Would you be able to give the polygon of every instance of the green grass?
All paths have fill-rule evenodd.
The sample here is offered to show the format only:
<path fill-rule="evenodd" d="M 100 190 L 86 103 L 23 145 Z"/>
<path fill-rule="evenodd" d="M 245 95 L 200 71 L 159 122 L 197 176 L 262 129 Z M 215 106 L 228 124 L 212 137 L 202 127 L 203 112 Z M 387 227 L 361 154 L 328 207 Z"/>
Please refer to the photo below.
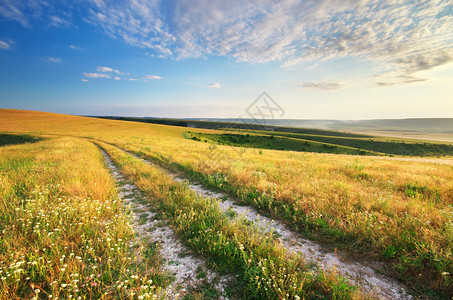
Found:
<path fill-rule="evenodd" d="M 291 134 L 275 132 L 277 133 L 271 133 L 276 136 L 288 137 L 298 139 L 309 140 L 343 146 L 383 153 L 391 155 L 416 156 L 438 156 L 453 155 L 453 145 L 450 143 L 443 143 L 428 141 L 405 139 L 374 137 L 365 138 L 355 137 L 335 137 L 331 136 L 299 134 L 297 133 Z"/>
<path fill-rule="evenodd" d="M 129 218 L 126 211 L 116 195 L 113 182 L 103 164 L 103 159 L 97 148 L 86 140 L 67 138 L 51 138 L 40 142 L 0 148 L 0 299 L 63 298 L 124 298 L 134 293 L 138 295 L 157 295 L 165 282 L 165 278 L 159 271 L 156 254 L 150 255 L 143 262 L 138 263 L 131 244 L 141 244 L 134 237 Z M 162 285 L 154 285 L 158 281 Z"/>
<path fill-rule="evenodd" d="M 261 131 L 255 130 L 235 130 L 235 133 L 220 133 L 216 134 L 188 131 L 185 135 L 185 137 L 196 141 L 207 142 L 230 146 L 295 151 L 326 153 L 362 155 L 383 155 L 422 156 L 453 156 L 453 144 L 449 143 L 432 142 L 406 139 L 395 139 L 379 137 L 348 137 L 323 135 Z"/>
<path fill-rule="evenodd" d="M 275 135 L 237 134 L 232 134 L 228 133 L 224 134 L 217 134 L 197 133 L 188 131 L 186 134 L 186 138 L 196 141 L 207 142 L 221 145 L 225 145 L 239 147 L 293 151 L 328 153 L 339 154 L 362 155 L 381 155 L 378 153 L 361 149 L 357 149 L 346 146 L 332 144 L 309 140 L 304 140 L 292 138 L 280 137 Z"/>
<path fill-rule="evenodd" d="M 154 153 L 130 144 L 125 148 L 133 149 L 138 154 L 175 171 L 180 171 L 212 188 L 221 190 L 266 214 L 286 222 L 307 237 L 332 246 L 340 248 L 356 257 L 367 257 L 373 260 L 377 259 L 386 263 L 390 274 L 405 281 L 420 292 L 441 298 L 450 293 L 453 286 L 449 278 L 453 271 L 451 253 L 453 237 L 451 227 L 451 209 L 453 190 L 449 183 L 452 167 L 399 162 L 388 163 L 384 160 L 343 157 L 325 157 L 318 154 L 292 154 L 288 158 L 280 152 L 245 152 L 240 156 L 231 149 L 221 155 L 216 155 L 212 146 L 204 145 L 206 160 L 191 148 L 186 153 L 180 146 L 178 156 L 164 155 L 164 150 L 156 148 Z M 444 182 L 442 189 L 436 182 Z M 435 169 L 437 177 L 431 176 Z M 292 172 L 299 177 L 292 178 Z M 323 183 L 322 189 L 318 183 Z"/>
<path fill-rule="evenodd" d="M 301 257 L 289 254 L 271 234 L 262 233 L 252 226 L 245 224 L 240 220 L 232 220 L 221 211 L 216 201 L 198 196 L 195 192 L 189 189 L 185 184 L 177 183 L 157 168 L 138 160 L 110 145 L 103 143 L 99 143 L 108 153 L 126 176 L 130 178 L 151 200 L 151 204 L 165 216 L 181 239 L 187 244 L 210 261 L 210 265 L 219 272 L 226 272 L 234 274 L 240 288 L 237 292 L 241 298 L 259 299 L 306 298 L 318 298 L 339 299 L 361 297 L 355 288 L 345 283 L 342 278 L 333 273 L 314 272 L 306 266 Z"/>
<path fill-rule="evenodd" d="M 207 134 L 230 134 L 242 136 L 230 138 L 227 142 L 232 143 L 246 135 L 244 131 L 230 132 L 121 121 L 68 116 L 36 112 L 0 110 L 0 127 L 3 132 L 40 133 L 51 137 L 72 135 L 80 137 L 89 137 L 116 145 L 197 179 L 212 187 L 225 191 L 243 202 L 254 206 L 263 213 L 286 222 L 304 235 L 327 247 L 337 247 L 351 259 L 377 261 L 384 265 L 390 277 L 398 278 L 419 291 L 434 298 L 449 298 L 453 293 L 453 258 L 452 254 L 453 244 L 452 208 L 453 202 L 453 168 L 449 159 L 409 159 L 312 153 L 292 151 L 277 151 L 270 149 L 223 146 L 211 141 L 195 141 L 182 135 L 189 130 Z M 99 183 L 109 175 L 93 173 L 90 164 L 96 170 L 103 170 L 100 154 L 92 148 L 79 148 L 71 143 L 75 150 L 62 149 L 60 144 L 53 153 L 46 141 L 15 146 L 0 147 L 0 158 L 13 157 L 0 163 L 0 193 L 9 207 L 0 223 L 18 225 L 13 209 L 17 206 L 11 197 L 31 199 L 31 186 L 42 183 L 47 186 L 47 178 L 53 178 L 51 184 L 60 184 L 58 192 L 72 198 L 105 200 L 104 187 L 112 185 Z M 148 183 L 150 190 L 147 195 L 162 206 L 160 213 L 163 219 L 174 219 L 173 224 L 184 239 L 215 265 L 214 257 L 223 253 L 217 248 L 205 252 L 206 243 L 214 246 L 215 238 L 196 241 L 196 232 L 189 229 L 218 223 L 222 218 L 229 222 L 234 215 L 230 212 L 224 213 L 214 222 L 200 212 L 200 219 L 183 221 L 181 225 L 175 218 L 178 212 L 185 211 L 199 201 L 179 191 L 181 187 L 142 172 L 141 166 L 131 168 L 130 176 L 136 178 L 136 183 L 146 190 Z M 279 139 L 286 143 L 306 143 L 333 146 L 337 143 L 359 142 L 368 144 L 373 149 L 388 151 L 397 142 L 411 154 L 429 155 L 430 149 L 417 150 L 419 141 L 365 136 L 328 132 L 294 129 L 290 132 L 248 132 L 262 137 L 262 143 Z M 254 263 L 243 268 L 235 268 L 236 263 L 221 257 L 222 265 L 230 263 L 228 271 L 241 276 L 243 285 L 236 285 L 246 291 L 251 277 L 244 275 L 247 267 L 254 268 Z M 18 247 L 9 248 L 8 253 L 21 253 L 33 248 L 21 245 L 19 237 L 14 234 L 7 242 Z M 327 288 L 310 288 L 316 294 L 332 296 L 334 288 L 343 285 L 334 279 L 335 285 L 327 284 Z M 238 240 L 244 245 L 254 245 L 253 235 L 242 234 Z M 62 166 L 68 166 L 62 176 L 51 175 Z M 8 285 L 6 289 L 11 295 L 23 298 L 35 294 L 14 294 Z M 88 150 L 91 154 L 81 160 L 72 161 Z M 307 139 L 329 138 L 329 143 Z M 347 146 L 337 144 L 337 148 L 359 150 Z M 23 240 L 31 236 L 33 232 L 23 233 Z M 259 247 L 244 247 L 250 253 Z M 248 228 L 248 224 L 240 223 L 238 228 Z M 322 280 L 310 279 L 322 286 Z M 98 229 L 94 221 L 90 230 Z M 127 163 L 134 163 L 133 158 L 127 158 Z M 53 271 L 47 276 L 54 276 L 59 272 Z M 222 236 L 230 237 L 227 229 Z M 282 149 L 276 142 L 274 149 Z M 443 143 L 429 142 L 435 146 Z M 100 246 L 106 240 L 99 239 Z M 407 144 L 416 144 L 413 149 Z M 99 162 L 93 163 L 93 156 Z M 251 143 L 244 139 L 243 144 Z M 89 177 L 81 176 L 88 172 Z"/>

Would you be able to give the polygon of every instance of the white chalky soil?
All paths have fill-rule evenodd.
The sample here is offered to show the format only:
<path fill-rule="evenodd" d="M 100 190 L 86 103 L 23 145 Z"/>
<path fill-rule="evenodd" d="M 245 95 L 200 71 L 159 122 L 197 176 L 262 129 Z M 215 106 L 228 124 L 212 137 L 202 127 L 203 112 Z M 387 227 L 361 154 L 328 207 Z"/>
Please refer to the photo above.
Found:
<path fill-rule="evenodd" d="M 215 287 L 219 292 L 221 299 L 225 299 L 224 288 L 228 281 L 228 277 L 220 277 L 216 274 L 208 270 L 203 260 L 193 256 L 188 248 L 183 245 L 178 239 L 173 231 L 168 225 L 164 224 L 162 220 L 155 218 L 156 214 L 151 209 L 149 205 L 138 203 L 137 197 L 144 199 L 142 196 L 136 197 L 141 194 L 135 185 L 121 183 L 127 180 L 119 171 L 107 154 L 101 148 L 101 151 L 111 172 L 119 187 L 119 197 L 127 204 L 128 204 L 134 213 L 134 229 L 141 239 L 159 242 L 159 255 L 165 259 L 164 270 L 173 275 L 175 279 L 166 290 L 166 299 L 176 299 L 180 297 L 191 287 L 195 287 L 201 284 L 203 279 L 197 279 L 197 269 L 203 269 L 207 274 L 205 279 L 209 282 L 216 280 L 219 282 Z M 146 216 L 146 222 L 143 222 L 144 216 Z"/>
<path fill-rule="evenodd" d="M 220 208 L 224 211 L 231 209 L 238 213 L 238 218 L 242 216 L 249 221 L 253 222 L 259 227 L 266 231 L 273 230 L 279 235 L 280 242 L 289 252 L 302 254 L 307 262 L 315 263 L 321 268 L 326 270 L 330 269 L 334 269 L 346 279 L 350 283 L 359 286 L 363 291 L 379 298 L 391 300 L 396 299 L 413 299 L 405 287 L 397 281 L 381 274 L 374 270 L 378 265 L 371 267 L 358 262 L 347 262 L 341 259 L 341 254 L 324 251 L 320 245 L 312 241 L 303 238 L 298 234 L 292 231 L 283 223 L 279 221 L 272 220 L 259 214 L 254 208 L 248 206 L 236 205 L 232 199 L 229 199 L 227 195 L 221 192 L 215 192 L 205 188 L 201 184 L 191 183 L 186 179 L 177 174 L 173 174 L 161 168 L 164 171 L 177 182 L 184 182 L 199 195 L 205 197 L 221 199 L 228 199 L 219 202 Z M 147 163 L 151 163 L 129 152 L 118 148 L 128 154 Z"/>

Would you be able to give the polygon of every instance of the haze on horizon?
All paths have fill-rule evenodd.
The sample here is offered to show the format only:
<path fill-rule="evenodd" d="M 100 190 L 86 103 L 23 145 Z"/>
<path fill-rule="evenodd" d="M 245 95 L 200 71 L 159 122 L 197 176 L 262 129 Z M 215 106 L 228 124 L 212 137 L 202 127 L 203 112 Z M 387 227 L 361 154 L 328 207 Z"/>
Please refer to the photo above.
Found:
<path fill-rule="evenodd" d="M 111 1 L 106 0 L 48 1 L 4 0 L 0 4 L 0 107 L 85 115 L 106 115 L 199 118 L 233 118 L 245 115 L 245 110 L 264 90 L 286 111 L 285 118 L 300 119 L 340 119 L 453 118 L 453 3 L 448 0 L 409 1 L 405 0 L 380 1 L 286 0 L 277 2 L 268 0 L 243 1 L 137 0 Z"/>

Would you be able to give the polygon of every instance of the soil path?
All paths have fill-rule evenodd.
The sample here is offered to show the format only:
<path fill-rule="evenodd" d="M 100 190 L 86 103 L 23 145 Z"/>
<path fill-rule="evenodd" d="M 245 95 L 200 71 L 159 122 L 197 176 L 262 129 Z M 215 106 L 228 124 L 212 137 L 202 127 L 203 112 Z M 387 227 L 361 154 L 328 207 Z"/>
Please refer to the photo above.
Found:
<path fill-rule="evenodd" d="M 340 252 L 328 252 L 320 245 L 312 241 L 302 238 L 298 233 L 294 232 L 283 223 L 279 221 L 273 220 L 261 215 L 252 207 L 235 204 L 234 200 L 224 193 L 220 192 L 215 192 L 196 182 L 192 182 L 178 174 L 173 173 L 154 164 L 124 149 L 118 148 L 128 154 L 147 163 L 159 168 L 170 176 L 176 181 L 181 182 L 185 182 L 189 188 L 193 190 L 201 196 L 227 200 L 219 200 L 219 205 L 221 209 L 225 211 L 228 209 L 234 210 L 238 215 L 237 217 L 243 217 L 252 222 L 265 231 L 273 230 L 279 237 L 281 243 L 290 252 L 303 254 L 307 262 L 315 263 L 323 269 L 334 269 L 351 283 L 360 286 L 365 292 L 375 296 L 380 299 L 413 299 L 405 286 L 396 280 L 381 274 L 376 270 L 382 270 L 383 266 L 379 264 L 372 265 L 367 265 L 357 262 L 352 262 L 344 260 Z"/>
<path fill-rule="evenodd" d="M 226 299 L 224 289 L 228 282 L 228 278 L 224 276 L 220 277 L 215 273 L 207 269 L 203 260 L 192 255 L 189 249 L 180 242 L 173 231 L 164 220 L 157 218 L 157 214 L 153 212 L 151 207 L 136 186 L 125 182 L 129 182 L 120 172 L 112 160 L 104 150 L 100 149 L 111 172 L 117 184 L 119 191 L 118 195 L 130 208 L 134 213 L 134 230 L 143 242 L 158 242 L 159 255 L 164 259 L 163 268 L 169 275 L 174 277 L 174 279 L 166 290 L 166 299 L 174 299 L 183 298 L 187 291 L 196 288 L 205 282 L 218 282 L 215 286 L 222 299 Z M 207 274 L 202 278 L 198 278 L 201 272 Z"/>

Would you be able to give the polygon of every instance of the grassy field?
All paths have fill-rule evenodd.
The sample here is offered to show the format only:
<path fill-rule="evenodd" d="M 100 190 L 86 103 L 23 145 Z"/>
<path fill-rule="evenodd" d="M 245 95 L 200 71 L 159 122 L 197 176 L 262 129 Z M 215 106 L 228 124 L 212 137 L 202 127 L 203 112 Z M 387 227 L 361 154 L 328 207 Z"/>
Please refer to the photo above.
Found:
<path fill-rule="evenodd" d="M 453 270 L 451 251 L 453 246 L 452 223 L 453 173 L 452 166 L 403 161 L 392 161 L 376 158 L 316 154 L 292 153 L 254 149 L 241 152 L 229 147 L 188 143 L 184 145 L 171 140 L 161 141 L 157 144 L 152 139 L 132 142 L 122 139 L 113 142 L 131 151 L 192 176 L 208 185 L 225 191 L 275 218 L 283 219 L 308 237 L 346 250 L 356 256 L 366 256 L 371 260 L 377 259 L 388 262 L 395 276 L 419 286 L 450 293 L 452 286 L 449 275 Z"/>
<path fill-rule="evenodd" d="M 207 142 L 215 144 L 232 146 L 237 147 L 243 147 L 261 149 L 269 149 L 291 151 L 309 152 L 342 154 L 361 155 L 383 155 L 379 153 L 356 148 L 329 143 L 315 141 L 308 139 L 303 139 L 288 137 L 280 137 L 279 135 L 269 134 L 262 135 L 256 134 L 241 134 L 225 133 L 221 134 L 199 133 L 188 131 L 186 137 L 195 141 Z"/>
<path fill-rule="evenodd" d="M 227 192 L 240 202 L 253 206 L 262 213 L 283 221 L 304 236 L 332 248 L 339 248 L 353 260 L 380 261 L 389 267 L 388 275 L 402 280 L 422 294 L 435 298 L 447 298 L 453 294 L 453 167 L 448 158 L 436 162 L 387 159 L 377 156 L 367 156 L 325 153 L 310 153 L 264 149 L 269 136 L 261 136 L 254 148 L 233 147 L 223 140 L 223 145 L 213 139 L 228 133 L 198 128 L 195 141 L 187 135 L 187 128 L 125 121 L 97 119 L 24 111 L 0 110 L 0 132 L 45 139 L 40 141 L 27 140 L 28 144 L 2 147 L 1 165 L 2 229 L 18 228 L 22 203 L 27 199 L 36 199 L 33 190 L 51 183 L 60 185 L 49 190 L 48 201 L 77 197 L 83 201 L 107 202 L 119 221 L 101 230 L 91 230 L 100 226 L 95 220 L 85 226 L 91 234 L 106 235 L 108 230 L 121 231 L 122 240 L 133 239 L 132 234 L 123 223 L 127 221 L 124 211 L 115 199 L 113 184 L 106 169 L 102 165 L 100 153 L 90 141 L 95 141 L 104 147 L 127 176 L 148 195 L 157 209 L 165 213 L 183 240 L 211 263 L 221 262 L 211 267 L 236 275 L 244 292 L 257 298 L 313 297 L 340 298 L 364 298 L 360 292 L 342 283 L 342 279 L 333 273 L 316 276 L 307 271 L 303 258 L 288 256 L 272 239 L 226 217 L 209 200 L 198 197 L 152 168 L 122 154 L 108 144 L 113 144 L 146 158 L 161 166 L 198 180 L 207 186 Z M 44 248 L 39 240 L 35 244 L 23 241 L 35 239 L 33 231 L 20 230 L 11 240 L 3 232 L 2 257 L 2 270 L 24 259 L 19 256 Z M 146 272 L 138 278 L 162 278 L 157 265 L 143 269 L 130 266 L 122 261 L 115 266 L 121 270 L 102 280 L 104 289 L 96 291 L 97 295 L 108 292 L 108 284 L 135 272 Z M 62 253 L 51 255 L 50 260 L 56 260 L 73 252 L 80 258 L 87 250 L 75 236 L 68 240 L 74 243 L 70 251 L 66 236 L 55 236 L 54 244 L 63 243 Z M 46 269 L 32 282 L 48 293 L 67 293 L 49 285 L 60 272 L 56 261 L 52 271 Z M 18 298 L 34 294 L 29 283 L 14 288 L 12 281 L 2 281 L 8 294 Z M 328 141 L 317 141 L 313 135 L 289 133 L 273 134 L 275 139 L 283 138 L 305 143 L 309 136 L 311 145 Z M 273 261 L 271 274 L 260 270 L 264 260 Z M 263 285 L 276 276 L 276 287 Z M 69 222 L 57 227 L 74 231 Z M 112 211 L 105 209 L 104 219 L 112 218 Z M 100 245 L 107 241 L 100 237 L 91 241 Z M 65 175 L 70 170 L 74 173 L 70 178 L 81 178 L 73 182 Z M 350 149 L 355 147 L 338 144 L 337 149 Z M 32 176 L 33 171 L 39 168 L 41 177 Z M 60 170 L 59 159 L 69 165 Z M 130 250 L 124 242 L 124 258 Z M 155 289 L 165 286 L 165 280 L 161 280 Z M 341 138 L 337 136 L 328 140 L 329 144 Z M 350 141 L 364 137 L 342 137 Z M 212 143 L 201 140 L 210 135 Z M 57 155 L 73 158 L 66 161 Z M 80 275 L 85 268 L 74 271 Z M 136 271 L 126 272 L 129 267 Z M 89 292 L 79 289 L 80 294 Z M 79 139 L 63 137 L 70 135 Z"/>
<path fill-rule="evenodd" d="M 41 140 L 41 138 L 35 136 L 24 134 L 10 134 L 0 133 L 0 146 L 21 144 L 26 143 L 30 143 L 35 142 Z"/>
<path fill-rule="evenodd" d="M 131 246 L 135 244 L 135 237 L 131 228 L 127 212 L 117 197 L 114 185 L 107 170 L 103 166 L 102 156 L 92 143 L 79 139 L 67 137 L 57 138 L 47 137 L 39 142 L 0 148 L 0 228 L 1 232 L 0 247 L 0 299 L 8 299 L 41 298 L 45 299 L 58 298 L 125 298 L 132 294 L 143 295 L 158 295 L 161 285 L 166 281 L 160 271 L 157 257 L 148 257 L 146 261 L 138 263 L 135 251 Z"/>
<path fill-rule="evenodd" d="M 203 128 L 208 129 L 220 129 L 225 128 L 236 129 L 259 130 L 327 136 L 356 137 L 373 137 L 378 136 L 393 137 L 397 137 L 401 139 L 414 139 L 428 141 L 441 141 L 453 143 L 453 132 L 451 129 L 453 125 L 453 119 L 444 119 L 440 118 L 402 119 L 348 121 L 330 120 L 300 120 L 276 119 L 266 120 L 267 125 L 263 126 L 258 124 L 255 119 L 221 119 L 199 120 L 170 119 L 148 118 L 115 117 L 102 117 L 107 119 L 122 120 L 187 127 Z"/>
<path fill-rule="evenodd" d="M 170 220 L 180 237 L 193 248 L 208 259 L 213 267 L 221 272 L 228 272 L 234 274 L 236 279 L 236 289 L 231 292 L 234 297 L 243 298 L 268 298 L 291 299 L 297 296 L 301 298 L 320 298 L 327 296 L 334 298 L 348 298 L 361 296 L 353 288 L 344 283 L 342 279 L 334 274 L 320 273 L 316 275 L 305 264 L 301 257 L 289 255 L 275 239 L 271 233 L 262 234 L 239 219 L 232 221 L 220 210 L 218 205 L 210 199 L 200 197 L 184 185 L 176 182 L 157 168 L 133 158 L 112 146 L 101 142 L 101 145 L 121 168 L 126 175 L 132 178 L 133 182 L 153 200 L 152 204 Z"/>
<path fill-rule="evenodd" d="M 227 130 L 231 133 L 216 134 L 187 131 L 187 137 L 193 140 L 240 147 L 258 148 L 307 152 L 330 153 L 360 155 L 394 155 L 428 157 L 445 156 L 449 156 L 453 155 L 453 144 L 446 142 L 438 142 L 418 140 L 377 137 L 347 137 L 327 135 L 303 134 L 298 133 L 272 132 L 252 130 L 233 130 Z"/>
<path fill-rule="evenodd" d="M 226 128 L 240 130 L 261 130 L 295 133 L 320 135 L 350 137 L 369 137 L 369 135 L 357 133 L 353 133 L 338 131 L 309 128 L 286 127 L 282 126 L 262 125 L 253 120 L 249 120 L 251 123 L 216 121 L 200 121 L 194 120 L 172 119 L 146 118 L 120 117 L 100 117 L 104 119 L 129 121 L 155 124 L 159 124 L 175 126 L 196 128 L 209 129 L 222 129 Z"/>

